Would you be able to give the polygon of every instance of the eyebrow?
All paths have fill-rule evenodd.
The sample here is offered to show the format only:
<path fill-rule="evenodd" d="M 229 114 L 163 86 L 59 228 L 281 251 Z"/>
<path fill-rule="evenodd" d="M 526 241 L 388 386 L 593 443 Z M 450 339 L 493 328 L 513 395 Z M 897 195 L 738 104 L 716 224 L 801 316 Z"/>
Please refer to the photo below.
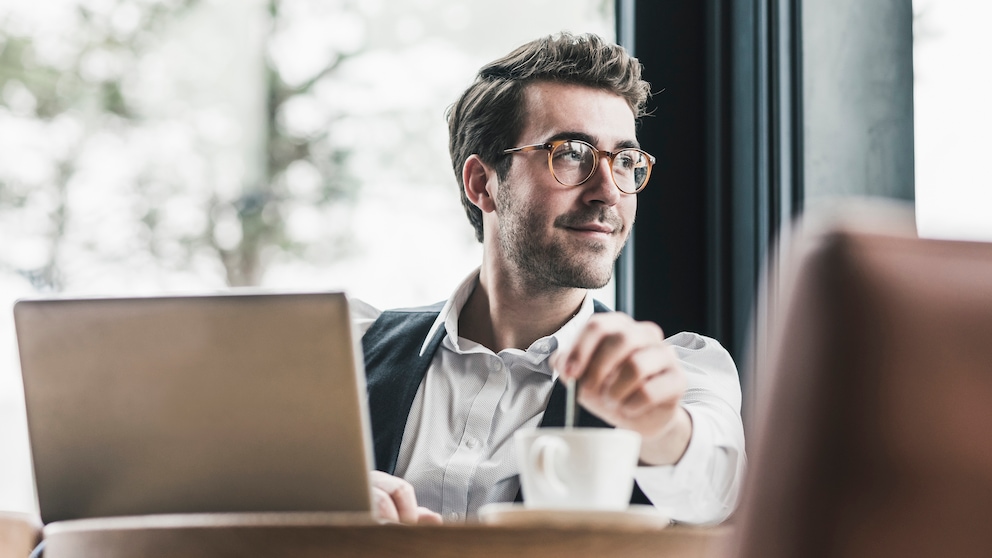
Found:
<path fill-rule="evenodd" d="M 595 137 L 583 132 L 573 131 L 564 131 L 555 134 L 545 140 L 545 143 L 548 143 L 559 140 L 579 140 L 584 141 L 594 146 L 598 143 Z M 639 143 L 635 140 L 624 140 L 617 143 L 613 148 L 613 150 L 627 148 L 640 148 Z"/>

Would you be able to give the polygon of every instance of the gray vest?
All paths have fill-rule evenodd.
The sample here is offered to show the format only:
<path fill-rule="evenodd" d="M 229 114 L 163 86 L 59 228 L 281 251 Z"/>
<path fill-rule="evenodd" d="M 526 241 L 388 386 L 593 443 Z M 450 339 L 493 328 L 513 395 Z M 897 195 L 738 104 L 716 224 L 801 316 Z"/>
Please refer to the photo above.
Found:
<path fill-rule="evenodd" d="M 362 337 L 376 469 L 390 474 L 394 473 L 402 437 L 413 401 L 421 383 L 446 332 L 440 327 L 421 356 L 420 352 L 424 339 L 445 303 L 441 302 L 430 306 L 383 312 Z M 565 389 L 556 379 L 540 427 L 564 426 Z M 578 427 L 611 427 L 579 406 L 576 419 Z M 632 503 L 650 503 L 636 485 L 632 495 Z M 608 307 L 594 300 L 595 312 L 609 312 Z"/>

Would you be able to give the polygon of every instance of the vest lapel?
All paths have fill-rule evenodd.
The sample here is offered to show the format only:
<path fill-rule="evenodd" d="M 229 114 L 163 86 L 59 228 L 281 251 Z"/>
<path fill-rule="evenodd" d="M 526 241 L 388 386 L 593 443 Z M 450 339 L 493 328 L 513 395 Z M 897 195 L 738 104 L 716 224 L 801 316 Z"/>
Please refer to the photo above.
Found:
<path fill-rule="evenodd" d="M 564 385 L 560 381 L 556 379 L 553 385 L 552 392 L 544 415 L 539 427 L 563 427 L 564 425 L 566 402 L 567 404 L 567 391 Z M 581 427 L 598 427 L 607 428 L 611 426 L 587 411 L 579 405 L 576 405 L 576 426 Z"/>
<path fill-rule="evenodd" d="M 539 427 L 564 427 L 566 400 L 566 389 L 557 378 L 553 385 L 552 391 L 547 408 Z M 582 427 L 612 427 L 577 404 L 576 409 L 576 425 Z M 606 305 L 594 299 L 594 312 L 599 313 L 612 311 Z"/>
<path fill-rule="evenodd" d="M 440 327 L 421 356 L 420 349 L 441 308 L 437 305 L 416 311 L 385 311 L 362 337 L 367 383 L 369 409 L 376 469 L 390 474 L 394 473 L 402 437 L 414 398 L 434 356 L 445 334 L 445 329 Z"/>

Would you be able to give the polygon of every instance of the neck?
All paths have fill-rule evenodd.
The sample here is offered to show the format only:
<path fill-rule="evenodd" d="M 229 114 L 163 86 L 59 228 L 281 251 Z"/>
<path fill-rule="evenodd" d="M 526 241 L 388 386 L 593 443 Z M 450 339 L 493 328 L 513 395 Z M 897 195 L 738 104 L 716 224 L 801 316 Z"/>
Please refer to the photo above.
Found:
<path fill-rule="evenodd" d="M 587 293 L 583 288 L 536 289 L 513 279 L 510 275 L 488 267 L 484 264 L 480 272 L 479 284 L 470 296 L 459 315 L 459 328 L 460 336 L 481 344 L 494 352 L 509 348 L 527 349 L 533 342 L 558 330 L 577 313 Z"/>

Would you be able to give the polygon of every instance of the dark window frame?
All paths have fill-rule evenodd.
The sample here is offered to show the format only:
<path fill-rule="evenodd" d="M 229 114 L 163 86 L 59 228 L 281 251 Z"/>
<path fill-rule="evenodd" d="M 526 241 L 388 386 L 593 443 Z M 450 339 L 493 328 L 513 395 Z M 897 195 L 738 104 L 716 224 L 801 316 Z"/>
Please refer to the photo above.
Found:
<path fill-rule="evenodd" d="M 657 323 L 668 333 L 688 330 L 716 338 L 728 348 L 741 370 L 744 387 L 749 388 L 754 353 L 752 335 L 761 277 L 779 232 L 802 210 L 803 195 L 801 0 L 616 0 L 617 41 L 641 60 L 654 92 L 650 108 L 652 115 L 643 119 L 638 133 L 641 144 L 659 159 L 651 185 L 638 198 L 638 216 L 627 248 L 616 265 L 617 309 Z"/>

